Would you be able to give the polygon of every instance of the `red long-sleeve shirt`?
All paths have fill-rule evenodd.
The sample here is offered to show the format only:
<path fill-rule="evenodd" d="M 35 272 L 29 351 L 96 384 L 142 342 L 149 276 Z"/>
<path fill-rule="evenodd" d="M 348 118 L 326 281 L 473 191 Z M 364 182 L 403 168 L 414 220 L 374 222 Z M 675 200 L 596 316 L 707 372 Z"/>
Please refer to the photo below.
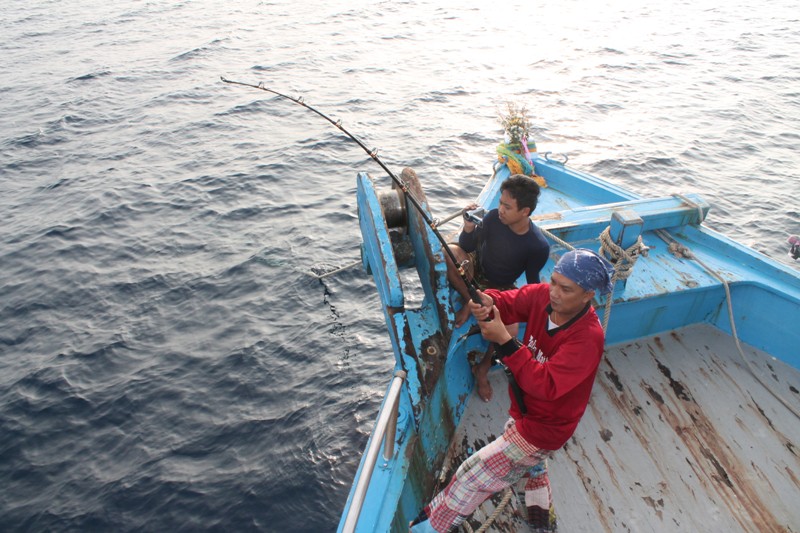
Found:
<path fill-rule="evenodd" d="M 492 297 L 505 324 L 527 322 L 522 347 L 503 359 L 503 363 L 510 369 L 523 392 L 523 399 L 528 413 L 522 414 L 510 389 L 511 402 L 510 415 L 514 418 L 523 437 L 537 447 L 550 450 L 559 449 L 572 436 L 587 406 L 596 374 L 603 352 L 604 334 L 596 313 L 591 306 L 568 323 L 548 332 L 548 319 L 550 311 L 549 286 L 545 284 L 528 284 L 519 289 L 502 292 L 490 289 L 485 292 Z"/>

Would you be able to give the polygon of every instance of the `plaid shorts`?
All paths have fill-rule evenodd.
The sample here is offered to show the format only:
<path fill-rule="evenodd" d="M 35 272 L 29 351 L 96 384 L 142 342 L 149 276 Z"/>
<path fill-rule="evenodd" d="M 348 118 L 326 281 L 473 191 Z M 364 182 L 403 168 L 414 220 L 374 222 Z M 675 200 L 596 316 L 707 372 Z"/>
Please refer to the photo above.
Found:
<path fill-rule="evenodd" d="M 512 420 L 502 435 L 468 458 L 459 468 L 447 487 L 433 498 L 416 519 L 411 531 L 415 533 L 435 532 L 440 533 L 455 531 L 464 520 L 473 513 L 478 506 L 494 494 L 525 478 L 525 504 L 529 511 L 529 519 L 534 518 L 539 522 L 546 519 L 544 526 L 548 524 L 552 506 L 549 479 L 547 475 L 546 459 L 553 451 L 537 448 L 522 437 Z M 529 502 L 535 503 L 534 516 L 531 515 Z M 539 508 L 546 510 L 547 518 L 538 512 Z"/>

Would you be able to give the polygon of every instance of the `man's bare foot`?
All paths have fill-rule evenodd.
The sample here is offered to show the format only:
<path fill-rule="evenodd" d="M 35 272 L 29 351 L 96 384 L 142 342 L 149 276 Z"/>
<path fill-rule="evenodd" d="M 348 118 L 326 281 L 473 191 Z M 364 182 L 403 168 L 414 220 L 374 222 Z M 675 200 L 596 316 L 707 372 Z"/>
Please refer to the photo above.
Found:
<path fill-rule="evenodd" d="M 478 395 L 484 402 L 488 402 L 492 399 L 493 391 L 491 384 L 488 379 L 488 366 L 479 364 L 472 367 L 472 371 L 476 380 L 476 386 Z"/>
<path fill-rule="evenodd" d="M 455 325 L 457 328 L 462 326 L 468 319 L 470 315 L 469 307 L 465 304 L 462 308 L 457 311 L 455 318 Z"/>

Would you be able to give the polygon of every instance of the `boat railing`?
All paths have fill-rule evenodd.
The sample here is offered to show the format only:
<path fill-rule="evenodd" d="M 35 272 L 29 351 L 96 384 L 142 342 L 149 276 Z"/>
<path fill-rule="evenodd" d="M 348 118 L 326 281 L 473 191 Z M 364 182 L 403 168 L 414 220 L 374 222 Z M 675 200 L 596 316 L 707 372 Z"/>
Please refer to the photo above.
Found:
<path fill-rule="evenodd" d="M 341 533 L 349 533 L 354 531 L 365 499 L 372 473 L 377 462 L 380 448 L 383 440 L 383 459 L 388 461 L 394 456 L 395 435 L 399 410 L 399 398 L 403 383 L 407 375 L 405 371 L 397 370 L 394 375 L 378 418 L 369 447 L 365 453 L 364 460 Z"/>

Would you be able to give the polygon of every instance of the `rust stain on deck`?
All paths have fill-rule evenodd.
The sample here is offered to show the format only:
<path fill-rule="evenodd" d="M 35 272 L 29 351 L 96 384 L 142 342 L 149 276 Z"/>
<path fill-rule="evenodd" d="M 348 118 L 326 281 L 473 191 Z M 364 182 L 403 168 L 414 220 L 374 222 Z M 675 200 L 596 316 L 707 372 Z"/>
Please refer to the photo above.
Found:
<path fill-rule="evenodd" d="M 669 381 L 669 386 L 674 392 L 669 403 L 649 385 L 641 383 L 650 396 L 660 399 L 655 403 L 665 421 L 674 429 L 693 459 L 698 472 L 698 480 L 702 475 L 713 481 L 716 487 L 716 492 L 726 503 L 732 516 L 747 530 L 751 524 L 759 524 L 761 531 L 785 531 L 748 481 L 749 471 L 748 465 L 742 465 L 717 431 L 712 421 L 694 401 L 685 386 L 672 378 L 670 370 L 659 363 L 659 367 Z M 680 408 L 673 411 L 671 405 Z"/>

